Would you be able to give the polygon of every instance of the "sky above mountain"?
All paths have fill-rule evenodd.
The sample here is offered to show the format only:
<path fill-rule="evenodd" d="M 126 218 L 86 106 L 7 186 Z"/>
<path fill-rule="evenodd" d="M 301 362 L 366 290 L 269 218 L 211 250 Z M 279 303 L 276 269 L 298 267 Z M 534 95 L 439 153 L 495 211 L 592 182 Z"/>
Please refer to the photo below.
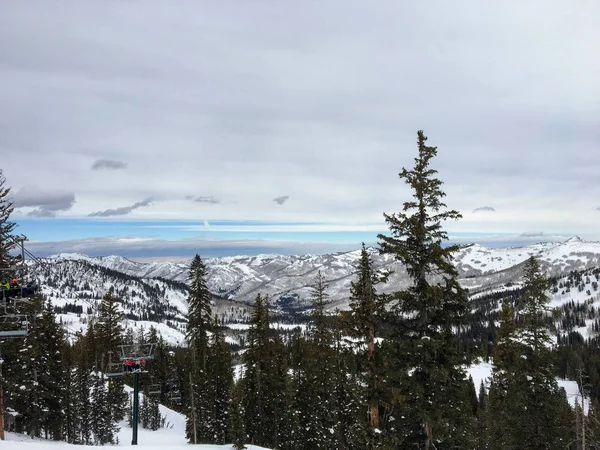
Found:
<path fill-rule="evenodd" d="M 12 186 L 16 221 L 41 250 L 59 247 L 87 251 L 109 246 L 164 255 L 194 248 L 219 248 L 218 252 L 269 249 L 291 251 L 348 248 L 385 230 L 382 213 L 399 211 L 411 194 L 397 176 L 402 167 L 411 167 L 416 151 L 416 130 L 423 129 L 440 153 L 433 163 L 444 183 L 448 205 L 463 213 L 463 219 L 446 227 L 458 238 L 493 241 L 533 239 L 574 235 L 600 239 L 600 185 L 595 181 L 600 170 L 600 59 L 594 57 L 600 37 L 600 3 L 584 0 L 495 3 L 478 1 L 378 2 L 376 7 L 365 1 L 298 2 L 181 0 L 176 4 L 153 0 L 57 2 L 6 0 L 0 17 L 0 154 L 7 185 Z"/>

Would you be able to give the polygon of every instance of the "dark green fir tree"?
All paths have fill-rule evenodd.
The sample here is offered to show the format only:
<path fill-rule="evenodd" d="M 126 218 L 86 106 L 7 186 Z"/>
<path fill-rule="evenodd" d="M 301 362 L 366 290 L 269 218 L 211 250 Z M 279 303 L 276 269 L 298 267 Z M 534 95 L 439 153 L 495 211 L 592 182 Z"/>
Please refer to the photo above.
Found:
<path fill-rule="evenodd" d="M 190 375 L 189 383 L 190 387 L 190 403 L 187 411 L 186 434 L 190 443 L 197 444 L 213 443 L 214 435 L 214 393 L 210 384 L 209 361 L 209 334 L 212 330 L 212 296 L 206 283 L 206 267 L 200 256 L 196 255 L 191 262 L 188 275 L 189 292 L 188 303 L 188 324 L 186 336 L 191 358 Z"/>
<path fill-rule="evenodd" d="M 469 404 L 464 393 L 466 374 L 461 367 L 467 362 L 458 347 L 454 331 L 466 322 L 468 296 L 457 280 L 458 274 L 452 262 L 453 254 L 458 250 L 458 246 L 446 245 L 447 233 L 441 228 L 444 221 L 460 219 L 461 215 L 456 210 L 447 210 L 443 200 L 442 181 L 436 177 L 437 171 L 430 167 L 431 160 L 437 155 L 437 147 L 427 146 L 424 131 L 418 131 L 418 152 L 413 169 L 403 169 L 399 175 L 412 190 L 414 198 L 405 202 L 401 213 L 384 214 L 391 235 L 378 235 L 382 253 L 393 255 L 405 267 L 411 282 L 410 287 L 398 290 L 390 299 L 389 305 L 394 313 L 390 325 L 394 331 L 388 342 L 386 350 L 387 384 L 386 400 L 390 409 L 386 414 L 393 422 L 388 422 L 385 430 L 392 444 L 400 448 L 416 448 L 428 450 L 435 448 L 471 448 L 473 437 L 473 422 Z"/>

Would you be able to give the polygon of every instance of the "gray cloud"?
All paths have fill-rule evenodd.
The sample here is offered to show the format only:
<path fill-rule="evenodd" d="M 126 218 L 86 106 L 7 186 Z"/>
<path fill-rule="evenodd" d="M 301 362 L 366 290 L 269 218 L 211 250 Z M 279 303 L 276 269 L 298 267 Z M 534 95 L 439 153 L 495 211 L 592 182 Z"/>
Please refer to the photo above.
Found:
<path fill-rule="evenodd" d="M 70 210 L 75 203 L 75 193 L 42 190 L 34 187 L 26 186 L 17 191 L 13 197 L 14 208 L 26 208 L 31 207 L 35 208 L 26 215 L 32 217 L 47 218 L 56 216 L 57 212 L 66 211 Z"/>
<path fill-rule="evenodd" d="M 495 210 L 493 207 L 489 206 L 482 206 L 484 207 L 479 207 L 473 210 L 473 213 L 482 212 L 495 212 Z"/>
<path fill-rule="evenodd" d="M 125 169 L 127 167 L 126 163 L 117 160 L 105 159 L 98 159 L 91 165 L 91 170 L 103 170 L 101 169 L 114 170 Z"/>
<path fill-rule="evenodd" d="M 218 199 L 212 196 L 198 196 L 196 197 L 189 195 L 185 197 L 187 198 L 185 199 L 191 200 L 198 203 L 218 204 L 222 202 Z"/>
<path fill-rule="evenodd" d="M 280 196 L 273 199 L 273 201 L 280 205 L 283 205 L 289 198 L 288 194 L 283 196 Z"/>
<path fill-rule="evenodd" d="M 422 2 L 379 1 L 377 9 L 365 1 L 323 2 L 312 0 L 283 6 L 264 0 L 237 3 L 184 1 L 175 9 L 158 0 L 145 0 L 143 12 L 135 2 L 112 2 L 107 14 L 106 3 L 99 0 L 57 6 L 43 0 L 7 4 L 0 16 L 0 42 L 12 43 L 0 47 L 0 154 L 19 155 L 19 168 L 7 167 L 5 174 L 16 190 L 25 183 L 21 167 L 27 167 L 27 177 L 43 185 L 77 193 L 77 204 L 70 214 L 84 216 L 105 198 L 118 205 L 148 195 L 171 198 L 152 211 L 153 217 L 202 218 L 206 205 L 183 200 L 192 188 L 223 200 L 210 220 L 258 220 L 268 213 L 273 220 L 307 221 L 382 222 L 382 211 L 395 212 L 409 193 L 396 174 L 414 161 L 416 130 L 423 128 L 440 153 L 433 163 L 443 181 L 449 207 L 469 212 L 477 205 L 494 204 L 495 214 L 469 214 L 456 227 L 490 232 L 554 228 L 556 232 L 579 231 L 594 220 L 592 206 L 600 195 L 600 184 L 592 182 L 600 171 L 600 159 L 594 157 L 600 144 L 596 117 L 600 117 L 600 59 L 593 58 L 600 35 L 595 19 L 600 15 L 600 3 L 536 0 L 506 5 L 470 0 Z M 103 171 L 90 171 L 90 161 L 99 156 L 114 161 L 136 161 L 125 176 L 109 179 Z M 272 211 L 272 189 L 289 194 L 294 201 Z M 229 197 L 238 200 L 237 206 L 226 202 Z"/>
<path fill-rule="evenodd" d="M 534 237 L 545 237 L 545 233 L 541 231 L 532 231 L 530 232 L 524 232 L 519 235 L 519 237 L 531 238 Z"/>
<path fill-rule="evenodd" d="M 88 214 L 89 217 L 105 217 L 125 215 L 131 213 L 133 210 L 150 205 L 152 203 L 153 199 L 150 197 L 135 203 L 133 205 L 121 207 L 113 209 L 109 209 L 102 211 L 98 211 Z"/>

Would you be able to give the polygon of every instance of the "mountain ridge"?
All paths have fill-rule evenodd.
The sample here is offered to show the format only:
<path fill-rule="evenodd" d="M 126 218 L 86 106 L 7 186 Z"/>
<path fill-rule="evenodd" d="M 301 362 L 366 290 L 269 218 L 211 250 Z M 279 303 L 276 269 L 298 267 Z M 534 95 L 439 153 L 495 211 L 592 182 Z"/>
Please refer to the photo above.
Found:
<path fill-rule="evenodd" d="M 250 304 L 259 292 L 269 296 L 274 306 L 294 305 L 307 308 L 312 280 L 320 269 L 330 285 L 331 306 L 344 308 L 360 256 L 360 249 L 350 251 L 323 254 L 287 255 L 267 254 L 218 257 L 204 259 L 207 269 L 207 283 L 212 293 L 227 299 Z M 536 256 L 549 275 L 559 275 L 574 270 L 581 270 L 600 266 L 600 242 L 583 240 L 578 235 L 562 241 L 498 248 L 489 248 L 477 243 L 461 245 L 453 261 L 459 273 L 461 284 L 468 289 L 475 290 L 501 282 L 513 281 L 518 278 L 519 266 L 530 256 Z M 183 283 L 187 282 L 188 265 L 183 262 L 137 262 L 121 256 L 113 255 L 91 257 L 81 253 L 61 253 L 44 259 L 49 262 L 84 260 L 94 264 L 144 279 L 160 278 Z M 376 269 L 390 274 L 390 282 L 386 285 L 391 289 L 406 286 L 409 280 L 401 263 L 391 255 L 381 255 L 376 248 L 369 246 L 368 250 Z"/>

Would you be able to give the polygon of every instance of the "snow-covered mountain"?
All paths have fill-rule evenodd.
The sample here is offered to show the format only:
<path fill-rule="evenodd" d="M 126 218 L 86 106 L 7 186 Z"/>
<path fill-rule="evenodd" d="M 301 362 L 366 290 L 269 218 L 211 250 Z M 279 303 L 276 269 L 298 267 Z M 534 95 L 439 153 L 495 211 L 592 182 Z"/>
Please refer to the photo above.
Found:
<path fill-rule="evenodd" d="M 148 329 L 153 324 L 171 344 L 180 344 L 184 341 L 185 317 L 187 310 L 187 264 L 162 262 L 144 263 L 132 261 L 119 256 L 91 257 L 81 254 L 58 254 L 45 259 L 33 271 L 38 277 L 43 291 L 61 311 L 61 320 L 70 333 L 85 329 L 89 314 L 94 314 L 101 298 L 112 285 L 121 301 L 127 327 Z M 246 322 L 251 310 L 251 304 L 258 293 L 268 294 L 274 307 L 284 312 L 306 308 L 309 302 L 310 288 L 318 271 L 322 272 L 329 284 L 330 308 L 347 308 L 351 281 L 355 279 L 360 253 L 356 251 L 321 255 L 299 255 L 295 256 L 273 255 L 241 256 L 206 259 L 208 286 L 214 294 L 214 311 L 227 322 Z M 555 276 L 560 280 L 575 271 L 582 273 L 587 270 L 592 278 L 590 282 L 577 281 L 578 289 L 564 278 L 559 282 L 570 285 L 569 290 L 561 288 L 553 293 L 553 305 L 558 306 L 572 300 L 593 304 L 598 302 L 592 269 L 600 267 L 600 243 L 573 238 L 564 242 L 542 243 L 523 247 L 505 248 L 488 248 L 475 244 L 462 247 L 454 259 L 461 281 L 475 300 L 502 291 L 518 289 L 524 261 L 531 255 L 536 256 L 550 275 Z M 408 285 L 409 280 L 403 266 L 390 255 L 379 255 L 375 248 L 370 251 L 376 269 L 390 274 L 388 283 L 379 287 L 382 291 L 389 292 Z M 591 323 L 581 322 L 580 328 L 590 327 Z"/>
<path fill-rule="evenodd" d="M 174 345 L 183 344 L 186 325 L 187 303 L 187 286 L 183 283 L 173 280 L 147 277 L 125 273 L 113 268 L 122 258 L 118 257 L 100 258 L 88 258 L 73 254 L 71 258 L 59 257 L 42 260 L 41 264 L 28 261 L 32 267 L 30 271 L 37 278 L 42 294 L 51 300 L 66 331 L 70 334 L 85 330 L 90 316 L 95 315 L 102 297 L 112 287 L 125 318 L 124 327 L 147 331 L 153 325 L 168 342 Z M 214 313 L 226 321 L 240 322 L 247 319 L 249 312 L 247 305 L 215 296 L 213 309 Z"/>
<path fill-rule="evenodd" d="M 310 287 L 319 269 L 328 281 L 331 307 L 344 308 L 347 304 L 351 281 L 353 281 L 360 256 L 360 250 L 350 252 L 320 255 L 299 255 L 295 256 L 273 255 L 241 256 L 206 259 L 208 285 L 212 292 L 220 296 L 241 302 L 251 303 L 258 293 L 269 295 L 274 306 L 307 306 L 310 293 Z M 523 262 L 532 255 L 536 256 L 551 276 L 600 266 L 600 242 L 584 241 L 576 236 L 563 242 L 543 243 L 523 247 L 501 248 L 487 248 L 477 244 L 465 246 L 456 254 L 455 263 L 460 275 L 462 284 L 472 292 L 490 289 L 519 279 Z M 156 262 L 146 263 L 135 262 L 119 256 L 110 256 L 94 258 L 79 254 L 60 254 L 50 257 L 49 262 L 56 263 L 67 261 L 82 261 L 144 279 L 158 277 L 185 283 L 187 275 L 187 263 Z M 389 283 L 381 290 L 391 291 L 407 285 L 409 281 L 402 264 L 389 255 L 379 255 L 376 249 L 369 248 L 375 267 L 379 270 L 391 273 Z"/>

